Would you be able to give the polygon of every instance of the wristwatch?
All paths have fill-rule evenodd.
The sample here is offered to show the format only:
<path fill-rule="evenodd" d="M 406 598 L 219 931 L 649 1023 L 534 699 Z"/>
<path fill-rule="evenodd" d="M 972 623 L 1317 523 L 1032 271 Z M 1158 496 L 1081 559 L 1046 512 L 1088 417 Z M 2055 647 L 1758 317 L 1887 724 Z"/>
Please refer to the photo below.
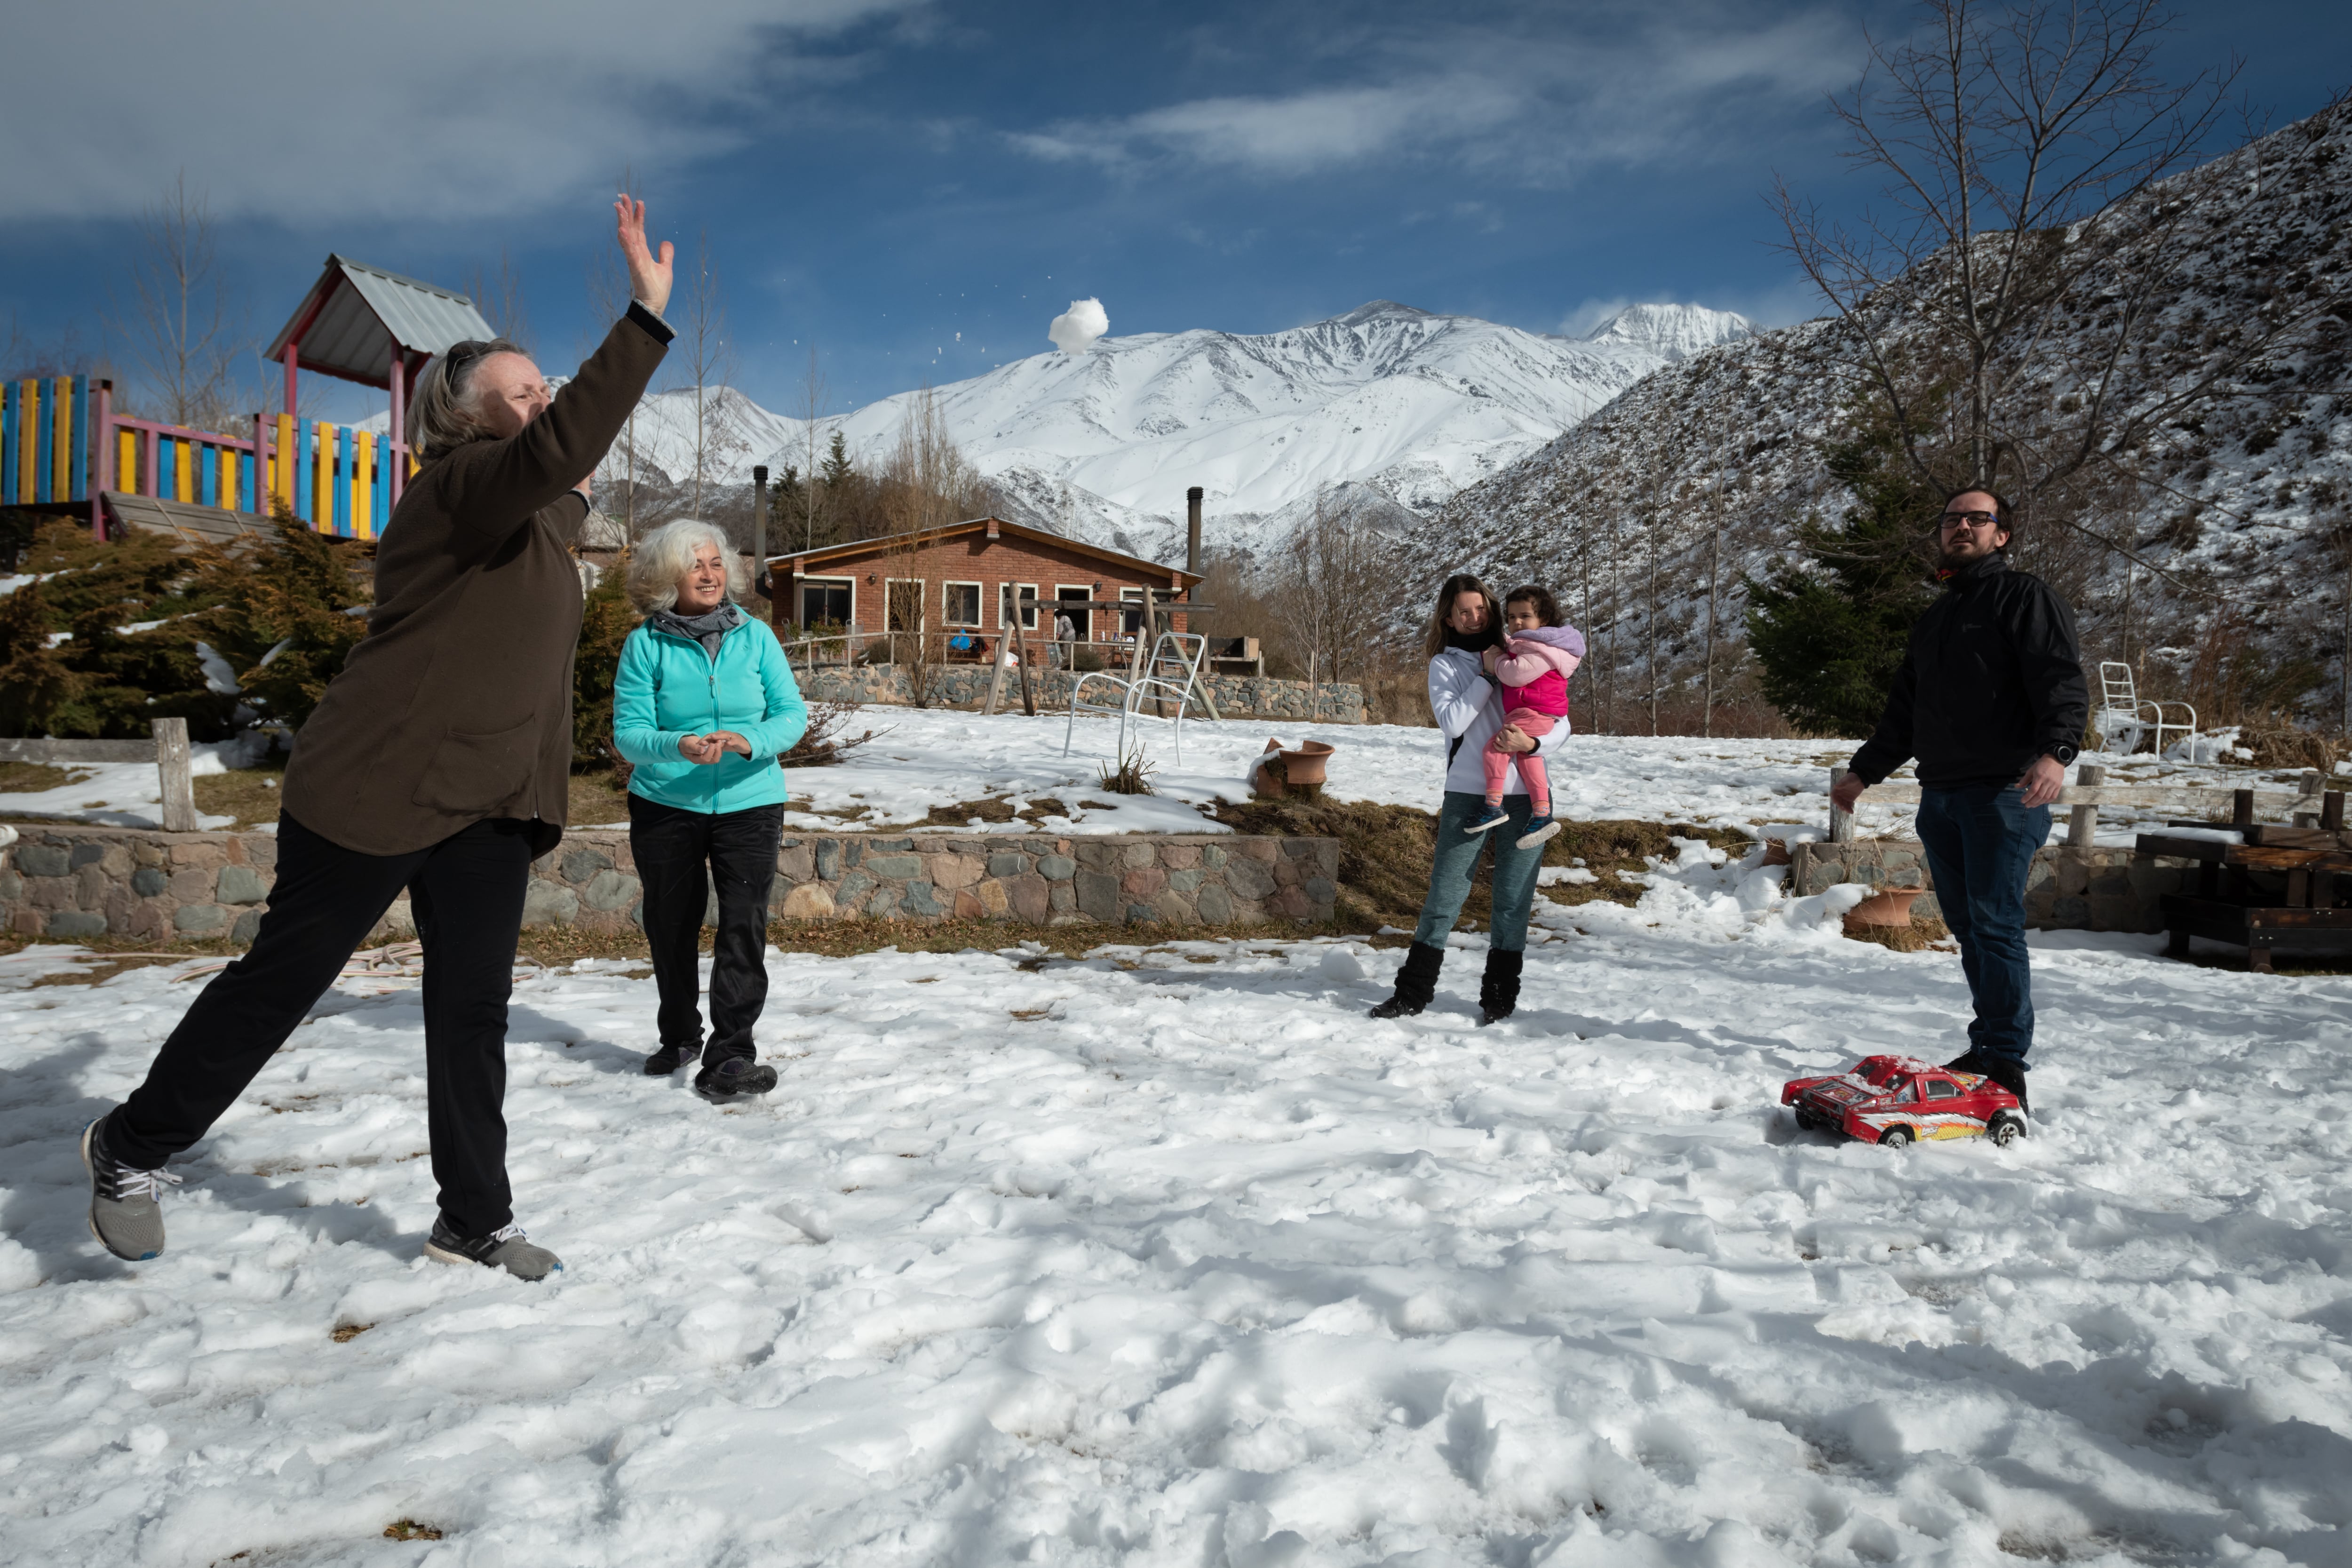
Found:
<path fill-rule="evenodd" d="M 2079 749 L 2076 745 L 2063 742 L 2047 750 L 2046 754 L 2050 756 L 2063 767 L 2074 763 L 2079 754 Z"/>

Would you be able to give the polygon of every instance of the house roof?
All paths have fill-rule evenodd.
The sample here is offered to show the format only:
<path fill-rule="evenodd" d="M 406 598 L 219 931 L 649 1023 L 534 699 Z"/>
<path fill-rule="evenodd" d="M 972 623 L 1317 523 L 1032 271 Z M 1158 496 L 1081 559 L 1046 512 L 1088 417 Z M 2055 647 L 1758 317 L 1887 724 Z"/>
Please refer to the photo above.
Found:
<path fill-rule="evenodd" d="M 982 517 L 920 531 L 928 542 L 936 543 L 994 528 L 1003 536 L 1104 561 L 1139 574 L 1176 578 L 1187 590 L 1203 581 L 1202 575 L 1065 536 L 992 517 Z M 817 567 L 843 560 L 859 559 L 888 553 L 916 536 L 911 532 L 860 540 L 806 551 L 770 555 L 764 561 L 769 567 L 787 563 L 801 568 Z"/>
<path fill-rule="evenodd" d="M 467 297 L 331 253 L 321 275 L 268 349 L 265 358 L 282 363 L 287 343 L 295 342 L 301 367 L 370 386 L 387 387 L 391 342 L 395 342 L 412 358 L 437 354 L 458 341 L 491 339 L 497 335 Z"/>

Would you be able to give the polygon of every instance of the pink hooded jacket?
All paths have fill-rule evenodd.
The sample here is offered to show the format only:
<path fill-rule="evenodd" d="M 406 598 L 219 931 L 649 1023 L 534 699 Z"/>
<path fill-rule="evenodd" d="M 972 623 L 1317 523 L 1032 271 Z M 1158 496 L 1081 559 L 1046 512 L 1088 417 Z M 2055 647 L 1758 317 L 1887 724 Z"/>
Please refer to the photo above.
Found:
<path fill-rule="evenodd" d="M 1572 626 L 1539 627 L 1505 637 L 1506 655 L 1496 660 L 1494 674 L 1507 691 L 1510 705 L 1557 716 L 1569 712 L 1567 679 L 1580 665 L 1586 649 L 1585 638 Z"/>

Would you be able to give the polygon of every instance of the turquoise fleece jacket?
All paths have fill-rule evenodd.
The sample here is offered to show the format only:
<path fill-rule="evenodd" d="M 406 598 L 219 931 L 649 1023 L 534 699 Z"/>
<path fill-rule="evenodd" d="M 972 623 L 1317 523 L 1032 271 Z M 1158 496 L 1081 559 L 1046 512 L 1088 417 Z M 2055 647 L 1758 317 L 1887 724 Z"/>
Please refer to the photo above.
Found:
<path fill-rule="evenodd" d="M 779 759 L 806 731 L 807 711 L 786 658 L 769 626 L 749 616 L 723 637 L 715 659 L 698 643 L 641 623 L 625 641 L 615 681 L 614 714 L 614 744 L 635 767 L 628 790 L 656 803 L 697 812 L 719 814 L 786 802 L 786 781 Z M 690 763 L 677 750 L 682 737 L 721 730 L 740 733 L 752 747 L 750 758 L 731 752 L 715 764 Z"/>

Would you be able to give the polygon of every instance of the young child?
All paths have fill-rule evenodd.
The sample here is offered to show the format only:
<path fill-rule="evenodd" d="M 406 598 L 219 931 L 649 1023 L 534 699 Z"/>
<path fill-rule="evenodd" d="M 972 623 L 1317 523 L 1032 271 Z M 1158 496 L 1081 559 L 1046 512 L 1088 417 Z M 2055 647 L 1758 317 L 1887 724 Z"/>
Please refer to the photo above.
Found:
<path fill-rule="evenodd" d="M 1505 597 L 1504 647 L 1487 649 L 1482 657 L 1488 674 L 1506 689 L 1510 705 L 1504 722 L 1532 737 L 1544 737 L 1570 710 L 1567 679 L 1579 665 L 1586 648 L 1581 634 L 1564 624 L 1555 598 L 1548 589 L 1533 584 L 1513 590 Z M 1532 809 L 1527 832 L 1517 839 L 1517 848 L 1535 848 L 1561 831 L 1552 818 L 1547 768 L 1538 752 L 1508 752 L 1491 741 L 1482 757 L 1486 781 L 1486 816 L 1466 831 L 1483 833 L 1509 820 L 1501 805 L 1509 769 L 1515 763 Z"/>

